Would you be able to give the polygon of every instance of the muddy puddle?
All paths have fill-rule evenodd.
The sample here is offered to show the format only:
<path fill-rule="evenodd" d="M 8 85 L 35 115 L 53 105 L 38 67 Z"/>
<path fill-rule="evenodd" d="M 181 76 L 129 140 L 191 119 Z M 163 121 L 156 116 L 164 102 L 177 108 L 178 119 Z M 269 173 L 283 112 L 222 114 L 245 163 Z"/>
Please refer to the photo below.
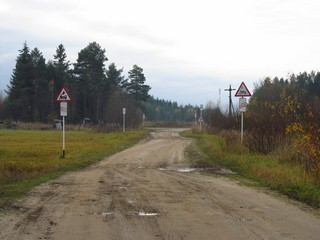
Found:
<path fill-rule="evenodd" d="M 226 168 L 216 168 L 212 167 L 206 168 L 194 168 L 190 167 L 176 168 L 169 168 L 161 167 L 157 169 L 160 171 L 175 171 L 181 173 L 189 173 L 197 171 L 201 171 L 213 173 L 224 175 L 231 174 L 237 174 L 231 170 Z"/>

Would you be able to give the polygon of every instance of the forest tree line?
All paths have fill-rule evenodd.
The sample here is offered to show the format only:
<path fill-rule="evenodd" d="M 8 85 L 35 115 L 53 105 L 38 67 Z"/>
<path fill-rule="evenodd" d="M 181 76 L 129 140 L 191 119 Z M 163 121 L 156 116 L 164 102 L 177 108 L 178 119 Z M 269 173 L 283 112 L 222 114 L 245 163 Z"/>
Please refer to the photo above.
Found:
<path fill-rule="evenodd" d="M 302 163 L 306 170 L 320 174 L 320 78 L 320 73 L 312 71 L 311 73 L 304 72 L 297 75 L 292 74 L 288 79 L 279 78 L 275 77 L 274 79 L 266 78 L 257 86 L 252 97 L 246 114 L 248 125 L 247 131 L 249 136 L 248 140 L 249 146 L 253 149 L 263 153 L 279 150 L 279 146 L 283 147 L 287 146 L 288 153 L 287 160 Z M 280 151 L 285 151 L 281 148 Z"/>
<path fill-rule="evenodd" d="M 47 123 L 60 116 L 60 107 L 56 100 L 57 95 L 64 86 L 70 94 L 73 101 L 68 104 L 68 123 L 78 123 L 87 118 L 93 123 L 103 123 L 122 124 L 122 108 L 126 108 L 128 117 L 127 125 L 132 127 L 139 126 L 142 122 L 144 114 L 148 120 L 173 120 L 188 121 L 191 117 L 186 114 L 192 106 L 187 107 L 179 106 L 174 102 L 155 99 L 149 95 L 151 87 L 145 83 L 146 79 L 142 68 L 134 64 L 127 77 L 124 75 L 123 68 L 118 68 L 114 62 L 106 66 L 107 59 L 106 52 L 97 42 L 92 42 L 79 52 L 75 64 L 67 60 L 66 50 L 62 44 L 58 46 L 52 60 L 46 61 L 41 51 L 37 48 L 30 50 L 26 42 L 19 53 L 5 97 L 0 93 L 0 120 L 11 119 L 17 121 Z"/>
<path fill-rule="evenodd" d="M 292 74 L 287 78 L 265 78 L 256 85 L 244 116 L 245 136 L 245 143 L 250 150 L 264 154 L 272 153 L 279 156 L 280 160 L 302 164 L 307 172 L 312 172 L 320 177 L 320 72 L 313 71 L 310 73 L 304 72 L 297 75 Z M 231 129 L 240 130 L 240 118 L 238 113 L 230 118 L 218 108 L 206 108 L 206 120 L 209 124 L 211 130 Z"/>
<path fill-rule="evenodd" d="M 180 106 L 175 102 L 156 99 L 148 95 L 151 87 L 145 84 L 146 78 L 141 67 L 134 65 L 125 77 L 122 68 L 118 68 L 113 62 L 106 67 L 107 58 L 105 49 L 95 42 L 91 42 L 79 52 L 75 63 L 70 63 L 67 59 L 66 51 L 62 43 L 58 46 L 52 60 L 46 61 L 39 49 L 35 47 L 31 52 L 26 42 L 19 53 L 5 97 L 0 91 L 0 121 L 8 119 L 30 122 L 40 122 L 49 123 L 60 115 L 59 105 L 55 100 L 63 85 L 67 88 L 73 100 L 68 106 L 68 123 L 81 123 L 85 117 L 96 123 L 102 123 L 122 124 L 122 108 L 126 107 L 129 117 L 127 124 L 133 127 L 141 125 L 144 114 L 147 120 L 158 121 L 196 121 L 195 112 L 199 118 L 199 107 L 194 107 L 190 105 Z M 286 78 L 266 78 L 256 85 L 245 113 L 245 144 L 252 150 L 265 154 L 279 151 L 288 153 L 286 157 L 288 161 L 299 162 L 309 171 L 320 173 L 320 73 L 313 71 L 309 73 L 292 74 Z M 239 116 L 235 115 L 230 118 L 218 107 L 209 105 L 203 111 L 204 119 L 210 130 L 216 129 L 239 130 L 240 126 Z"/>

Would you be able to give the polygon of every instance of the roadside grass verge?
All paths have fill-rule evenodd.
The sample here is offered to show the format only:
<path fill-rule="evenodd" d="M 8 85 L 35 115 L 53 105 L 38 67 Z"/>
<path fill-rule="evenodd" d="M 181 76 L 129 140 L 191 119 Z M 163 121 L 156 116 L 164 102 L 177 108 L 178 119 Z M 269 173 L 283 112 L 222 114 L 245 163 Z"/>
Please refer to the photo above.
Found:
<path fill-rule="evenodd" d="M 226 138 L 216 135 L 202 134 L 194 134 L 190 132 L 184 132 L 182 136 L 194 138 L 196 139 L 194 146 L 190 145 L 192 149 L 187 152 L 191 161 L 199 161 L 203 165 L 207 164 L 208 167 L 217 166 L 223 166 L 237 173 L 236 179 L 237 178 L 253 180 L 257 186 L 266 187 L 286 195 L 290 198 L 294 199 L 316 208 L 320 208 L 320 183 L 311 174 L 306 174 L 301 166 L 283 161 L 279 161 L 274 155 L 263 155 L 251 153 L 243 146 L 239 143 L 235 142 L 227 145 Z M 198 154 L 194 153 L 195 149 L 201 153 Z"/>
<path fill-rule="evenodd" d="M 0 204 L 4 202 L 18 197 L 24 194 L 35 186 L 61 175 L 68 171 L 74 171 L 85 167 L 104 158 L 131 146 L 147 136 L 148 132 L 145 130 L 134 130 L 125 132 L 103 133 L 99 133 L 92 131 L 66 131 L 66 150 L 65 157 L 62 159 L 62 131 L 22 130 L 0 130 Z"/>

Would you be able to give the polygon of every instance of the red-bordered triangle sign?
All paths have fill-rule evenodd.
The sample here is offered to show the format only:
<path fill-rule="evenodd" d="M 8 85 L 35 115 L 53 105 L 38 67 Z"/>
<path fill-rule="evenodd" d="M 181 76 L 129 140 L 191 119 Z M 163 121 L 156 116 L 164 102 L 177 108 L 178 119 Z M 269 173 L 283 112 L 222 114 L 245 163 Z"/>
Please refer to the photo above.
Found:
<path fill-rule="evenodd" d="M 244 82 L 243 81 L 235 94 L 236 97 L 238 97 L 251 96 L 251 94 L 246 86 Z"/>
<path fill-rule="evenodd" d="M 72 101 L 71 96 L 68 92 L 64 86 L 63 86 L 60 92 L 57 96 L 56 101 L 59 102 L 70 102 Z"/>

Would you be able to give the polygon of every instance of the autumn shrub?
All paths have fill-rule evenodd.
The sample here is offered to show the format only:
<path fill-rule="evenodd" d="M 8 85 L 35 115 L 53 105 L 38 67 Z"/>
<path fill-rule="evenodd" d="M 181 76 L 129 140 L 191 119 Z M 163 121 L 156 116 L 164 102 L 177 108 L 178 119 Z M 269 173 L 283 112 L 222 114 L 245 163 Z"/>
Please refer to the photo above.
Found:
<path fill-rule="evenodd" d="M 299 156 L 298 162 L 303 166 L 306 172 L 312 174 L 316 176 L 320 183 L 320 141 L 319 137 L 320 133 L 320 127 L 316 123 L 310 124 L 292 123 L 287 129 L 288 133 L 294 138 L 294 143 L 296 147 L 296 151 L 298 152 Z"/>
<path fill-rule="evenodd" d="M 281 163 L 288 161 L 292 163 L 301 165 L 304 169 L 306 174 L 311 174 L 320 179 L 320 145 L 319 141 L 320 125 L 320 98 L 319 94 L 320 86 L 320 72 L 311 72 L 310 74 L 302 73 L 296 76 L 292 74 L 288 80 L 274 78 L 273 80 L 269 78 L 264 79 L 256 88 L 248 106 L 248 110 L 245 114 L 247 129 L 247 140 L 248 146 L 251 151 L 265 154 L 274 153 L 280 153 L 278 159 Z"/>

